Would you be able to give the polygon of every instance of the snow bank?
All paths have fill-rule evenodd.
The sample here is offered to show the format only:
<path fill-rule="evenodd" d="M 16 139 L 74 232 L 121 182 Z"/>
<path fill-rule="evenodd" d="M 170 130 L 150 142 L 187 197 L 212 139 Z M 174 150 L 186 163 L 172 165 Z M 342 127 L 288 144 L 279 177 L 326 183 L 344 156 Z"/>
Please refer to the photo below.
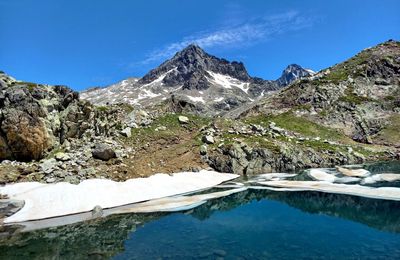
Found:
<path fill-rule="evenodd" d="M 65 182 L 53 184 L 39 184 L 34 182 L 13 184 L 0 187 L 0 194 L 8 195 L 11 199 L 24 200 L 25 204 L 23 208 L 15 214 L 5 219 L 3 223 L 10 223 L 49 218 L 73 214 L 90 211 L 97 205 L 104 209 L 171 196 L 193 192 L 210 188 L 224 182 L 237 178 L 239 175 L 222 173 L 210 171 L 201 171 L 197 173 L 189 172 L 176 173 L 172 175 L 164 174 L 157 174 L 147 178 L 130 179 L 124 182 L 115 182 L 110 180 L 100 179 L 96 179 L 86 180 L 77 185 L 70 184 Z"/>

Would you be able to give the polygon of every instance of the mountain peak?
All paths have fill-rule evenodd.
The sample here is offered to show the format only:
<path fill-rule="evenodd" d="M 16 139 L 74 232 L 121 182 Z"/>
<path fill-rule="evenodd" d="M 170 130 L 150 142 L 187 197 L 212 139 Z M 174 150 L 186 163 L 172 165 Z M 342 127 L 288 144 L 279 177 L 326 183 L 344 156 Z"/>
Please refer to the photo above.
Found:
<path fill-rule="evenodd" d="M 312 75 L 314 73 L 310 70 L 306 69 L 297 64 L 290 64 L 283 71 L 281 76 L 277 81 L 280 86 L 285 86 L 298 79 Z"/>
<path fill-rule="evenodd" d="M 178 52 L 177 53 L 177 54 L 182 53 L 186 53 L 184 54 L 190 53 L 194 53 L 201 54 L 205 53 L 203 49 L 201 47 L 194 43 L 193 43 L 191 44 L 190 44 L 186 47 L 180 51 Z"/>
<path fill-rule="evenodd" d="M 158 67 L 152 70 L 141 79 L 139 83 L 147 84 L 163 76 L 162 82 L 168 85 L 175 85 L 184 84 L 184 88 L 192 89 L 195 85 L 197 89 L 203 89 L 208 88 L 208 84 L 206 84 L 206 77 L 209 71 L 234 78 L 246 82 L 250 81 L 251 79 L 246 70 L 243 63 L 234 61 L 230 62 L 224 59 L 218 58 L 207 53 L 196 44 L 190 44 L 185 48 L 178 52 L 169 60 L 163 63 Z"/>

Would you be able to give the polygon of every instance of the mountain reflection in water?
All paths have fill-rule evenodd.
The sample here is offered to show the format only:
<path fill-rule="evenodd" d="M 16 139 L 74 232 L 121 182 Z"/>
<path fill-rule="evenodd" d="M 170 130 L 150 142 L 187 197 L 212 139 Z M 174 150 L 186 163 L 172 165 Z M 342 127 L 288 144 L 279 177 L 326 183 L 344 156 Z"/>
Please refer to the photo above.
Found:
<path fill-rule="evenodd" d="M 261 210 L 266 211 L 265 216 L 283 224 L 289 225 L 284 216 L 288 210 L 300 220 L 309 217 L 310 213 L 316 217 L 323 217 L 330 216 L 335 218 L 328 218 L 332 225 L 336 223 L 335 219 L 344 219 L 351 225 L 364 224 L 363 229 L 373 228 L 376 234 L 394 236 L 394 241 L 400 243 L 400 202 L 395 201 L 379 200 L 351 196 L 313 192 L 278 192 L 262 190 L 248 190 L 226 197 L 210 201 L 194 209 L 180 213 L 160 213 L 113 215 L 105 218 L 59 227 L 51 228 L 24 233 L 18 232 L 18 227 L 8 227 L 0 233 L 0 259 L 46 258 L 79 259 L 95 258 L 100 259 L 106 259 L 122 253 L 130 247 L 125 242 L 133 238 L 140 238 L 134 233 L 138 230 L 147 228 L 145 224 L 160 221 L 164 218 L 174 218 L 174 216 L 197 219 L 197 225 L 201 225 L 212 219 L 214 214 L 219 215 L 223 214 L 230 218 L 230 222 L 238 221 L 237 225 L 242 225 L 243 218 L 236 217 L 237 212 L 244 211 L 250 219 L 252 215 L 260 214 Z M 154 241 L 149 247 L 157 247 L 159 242 L 155 236 Z M 279 211 L 270 207 L 277 204 L 281 206 Z M 159 232 L 174 232 L 172 224 L 169 231 L 165 229 Z M 196 228 L 188 230 L 196 237 Z M 264 201 L 273 203 L 257 204 Z M 239 236 L 237 243 L 241 244 Z M 306 234 L 307 226 L 303 229 Z M 193 246 L 197 243 L 193 239 Z M 281 219 L 278 214 L 283 214 Z"/>

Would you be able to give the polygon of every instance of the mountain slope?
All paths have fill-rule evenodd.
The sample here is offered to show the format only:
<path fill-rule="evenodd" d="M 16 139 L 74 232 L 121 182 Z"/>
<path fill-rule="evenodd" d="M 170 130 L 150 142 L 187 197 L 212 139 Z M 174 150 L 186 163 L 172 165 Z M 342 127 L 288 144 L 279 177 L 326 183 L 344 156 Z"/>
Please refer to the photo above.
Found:
<path fill-rule="evenodd" d="M 247 110 L 231 114 L 231 116 L 250 117 L 257 115 L 275 115 L 285 113 L 312 121 L 325 126 L 337 129 L 353 139 L 362 142 L 400 146 L 400 132 L 393 129 L 400 126 L 400 43 L 395 41 L 388 41 L 371 48 L 365 49 L 351 59 L 324 70 L 307 79 L 303 79 L 276 93 L 260 101 Z"/>
<path fill-rule="evenodd" d="M 271 93 L 300 77 L 308 75 L 298 64 L 291 76 L 284 74 L 281 81 L 265 80 L 250 76 L 241 62 L 230 62 L 208 54 L 196 45 L 190 45 L 170 59 L 151 71 L 141 78 L 130 78 L 105 88 L 88 90 L 81 93 L 81 97 L 99 105 L 123 102 L 138 106 L 147 107 L 161 104 L 177 112 L 187 111 L 213 115 L 225 112 Z"/>

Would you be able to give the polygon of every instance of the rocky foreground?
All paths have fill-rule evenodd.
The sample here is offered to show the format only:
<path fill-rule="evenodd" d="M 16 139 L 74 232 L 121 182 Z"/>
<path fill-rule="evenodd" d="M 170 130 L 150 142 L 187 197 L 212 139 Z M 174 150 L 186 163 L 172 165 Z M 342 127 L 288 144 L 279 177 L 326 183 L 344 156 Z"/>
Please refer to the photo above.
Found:
<path fill-rule="evenodd" d="M 0 183 L 31 181 L 50 183 L 64 181 L 76 184 L 85 179 L 98 178 L 107 178 L 119 181 L 131 178 L 148 176 L 161 172 L 168 173 L 206 169 L 245 175 L 358 163 L 369 161 L 399 159 L 400 142 L 400 42 L 389 41 L 365 50 L 349 60 L 317 73 L 294 81 L 288 86 L 266 97 L 252 102 L 248 101 L 243 105 L 214 117 L 203 116 L 197 108 L 178 109 L 172 101 L 167 100 L 152 107 L 135 106 L 124 103 L 98 106 L 79 98 L 79 94 L 64 86 L 54 86 L 18 81 L 4 73 L 0 73 L 0 125 Z M 163 74 L 161 70 L 148 75 Z M 172 64 L 166 62 L 165 71 Z M 213 85 L 206 87 L 212 90 Z M 290 79 L 281 79 L 286 82 Z"/>

